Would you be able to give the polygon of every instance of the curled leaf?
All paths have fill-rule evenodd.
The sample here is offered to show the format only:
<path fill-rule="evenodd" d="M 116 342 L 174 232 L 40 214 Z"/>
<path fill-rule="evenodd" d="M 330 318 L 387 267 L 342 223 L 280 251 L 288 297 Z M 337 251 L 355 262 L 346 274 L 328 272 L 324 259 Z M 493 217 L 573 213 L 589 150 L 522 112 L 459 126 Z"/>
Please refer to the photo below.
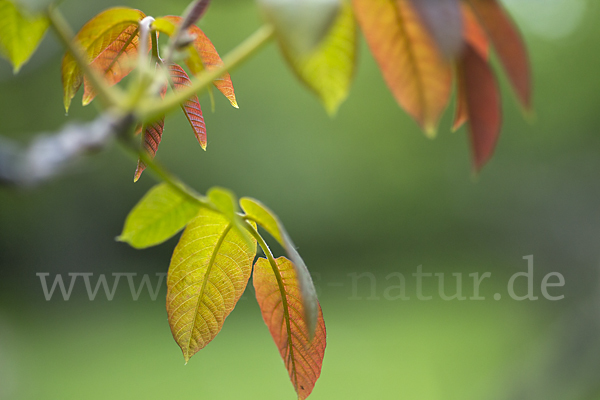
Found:
<path fill-rule="evenodd" d="M 330 115 L 335 114 L 340 104 L 345 100 L 348 95 L 350 85 L 355 73 L 357 53 L 357 29 L 351 6 L 345 3 L 330 30 L 315 50 L 306 54 L 296 53 L 288 47 L 282 46 L 282 51 L 296 75 L 314 92 L 318 95 Z"/>
<path fill-rule="evenodd" d="M 318 313 L 318 301 L 313 281 L 307 268 L 303 260 L 297 251 L 295 246 L 278 217 L 268 208 L 257 200 L 249 198 L 242 198 L 239 203 L 249 219 L 259 225 L 278 241 L 285 250 L 295 269 L 299 287 L 301 294 L 300 298 L 303 304 L 304 319 L 308 328 L 308 335 L 312 338 L 315 333 L 317 327 Z"/>
<path fill-rule="evenodd" d="M 181 106 L 195 134 L 196 138 L 203 149 L 206 150 L 207 144 L 207 134 L 206 127 L 200 104 L 197 96 L 195 95 L 184 102 Z M 191 80 L 185 71 L 178 64 L 172 64 L 168 66 L 170 75 L 173 85 L 175 91 L 191 86 Z"/>
<path fill-rule="evenodd" d="M 275 261 L 277 265 L 271 265 L 267 259 L 259 258 L 254 267 L 253 282 L 257 298 L 263 318 L 268 327 L 288 371 L 291 380 L 300 400 L 306 399 L 310 395 L 321 372 L 326 344 L 326 330 L 321 308 L 318 304 L 318 317 L 316 331 L 313 338 L 309 335 L 307 326 L 303 317 L 305 313 L 302 302 L 298 300 L 301 296 L 301 291 L 296 270 L 293 264 L 282 256 Z"/>
<path fill-rule="evenodd" d="M 127 217 L 122 233 L 116 240 L 128 243 L 134 248 L 141 249 L 157 245 L 169 239 L 186 226 L 199 212 L 199 206 L 183 197 L 168 184 L 163 183 L 153 187 L 140 201 L 133 209 Z"/>
<path fill-rule="evenodd" d="M 202 208 L 199 213 L 187 226 L 172 256 L 167 279 L 167 310 L 169 323 L 174 338 L 182 350 L 186 363 L 197 352 L 206 346 L 220 331 L 226 318 L 233 309 L 246 288 L 251 272 L 253 260 L 256 254 L 256 241 L 250 247 L 222 214 Z"/>
<path fill-rule="evenodd" d="M 399 104 L 418 122 L 429 137 L 435 136 L 438 122 L 449 100 L 452 76 L 450 64 L 442 56 L 409 0 L 353 0 L 354 9 L 368 44 L 382 72 L 386 82 Z"/>
<path fill-rule="evenodd" d="M 0 53 L 7 57 L 11 62 L 13 66 L 14 73 L 18 73 L 21 68 L 31 57 L 38 47 L 49 25 L 48 19 L 43 16 L 30 15 L 16 6 L 13 1 L 7 0 L 0 0 Z"/>

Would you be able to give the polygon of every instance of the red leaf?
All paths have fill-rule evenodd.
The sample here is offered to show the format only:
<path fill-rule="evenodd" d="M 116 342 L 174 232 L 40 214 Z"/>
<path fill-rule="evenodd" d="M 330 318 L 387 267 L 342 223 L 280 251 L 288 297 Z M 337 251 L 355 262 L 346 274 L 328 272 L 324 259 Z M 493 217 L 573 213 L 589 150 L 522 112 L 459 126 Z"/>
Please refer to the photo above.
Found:
<path fill-rule="evenodd" d="M 304 400 L 310 395 L 320 374 L 326 345 L 326 331 L 322 311 L 319 304 L 317 324 L 315 335 L 311 341 L 304 318 L 304 309 L 300 300 L 302 296 L 296 271 L 293 264 L 283 256 L 276 260 L 277 269 L 275 273 L 269 262 L 263 258 L 258 259 L 254 267 L 253 281 L 257 298 L 263 318 L 268 327 L 287 369 L 299 399 Z"/>
<path fill-rule="evenodd" d="M 424 24 L 427 28 L 442 54 L 449 58 L 456 56 L 460 53 L 463 47 L 463 38 L 462 34 L 463 26 L 463 21 L 460 4 L 459 0 L 411 0 L 412 5 L 416 9 Z"/>
<path fill-rule="evenodd" d="M 522 39 L 517 29 L 511 20 L 496 0 L 468 0 L 475 14 L 487 32 L 504 67 L 511 83 L 516 92 L 519 99 L 522 104 L 527 110 L 531 109 L 531 75 L 529 62 L 526 49 Z"/>
<path fill-rule="evenodd" d="M 137 26 L 131 25 L 124 30 L 121 34 L 98 55 L 91 62 L 91 66 L 101 72 L 109 86 L 115 85 L 128 75 L 135 67 L 135 60 L 137 59 L 138 51 L 139 39 Z M 83 105 L 87 105 L 95 98 L 96 93 L 88 79 L 84 76 L 84 86 Z M 150 43 L 147 51 L 150 51 L 151 45 Z"/>
<path fill-rule="evenodd" d="M 182 108 L 193 130 L 198 141 L 203 149 L 206 150 L 207 142 L 207 135 L 205 123 L 198 98 L 195 94 L 194 96 L 182 104 Z M 185 71 L 178 64 L 172 64 L 168 66 L 175 91 L 191 86 L 191 80 Z"/>
<path fill-rule="evenodd" d="M 484 58 L 471 46 L 467 46 L 458 67 L 458 80 L 459 90 L 464 98 L 464 105 L 468 116 L 474 167 L 478 172 L 492 156 L 499 136 L 501 124 L 501 103 L 498 89 L 493 72 Z"/>

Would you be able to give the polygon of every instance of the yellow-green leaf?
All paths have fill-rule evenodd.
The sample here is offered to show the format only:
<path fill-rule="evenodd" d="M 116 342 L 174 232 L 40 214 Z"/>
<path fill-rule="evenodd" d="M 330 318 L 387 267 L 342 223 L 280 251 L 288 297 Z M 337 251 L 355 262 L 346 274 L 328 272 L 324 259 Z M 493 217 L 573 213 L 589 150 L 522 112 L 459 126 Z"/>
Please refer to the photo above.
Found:
<path fill-rule="evenodd" d="M 230 191 L 226 189 L 217 187 L 209 189 L 207 196 L 210 201 L 233 225 L 243 239 L 250 245 L 253 241 L 253 240 L 250 234 L 246 229 L 242 220 L 239 214 L 239 210 L 236 196 Z"/>
<path fill-rule="evenodd" d="M 135 248 L 142 249 L 163 243 L 184 228 L 186 224 L 196 216 L 200 208 L 197 204 L 190 201 L 181 195 L 167 184 L 163 183 L 155 186 L 144 196 L 127 217 L 123 231 L 117 240 L 128 243 Z"/>
<path fill-rule="evenodd" d="M 256 254 L 256 241 L 250 247 L 233 227 L 230 221 L 221 214 L 207 209 L 201 209 L 198 215 L 189 223 L 172 256 L 167 279 L 167 308 L 169 324 L 174 338 L 182 350 L 186 362 L 197 352 L 206 346 L 220 331 L 226 318 L 233 309 L 246 288 L 251 273 L 253 260 Z"/>
<path fill-rule="evenodd" d="M 316 49 L 305 55 L 295 53 L 288 47 L 282 45 L 282 51 L 296 75 L 321 99 L 327 111 L 331 115 L 335 114 L 339 106 L 346 98 L 355 72 L 357 48 L 357 29 L 352 9 L 349 4 L 345 3 L 330 30 Z"/>
<path fill-rule="evenodd" d="M 12 1 L 6 0 L 0 0 L 0 51 L 4 56 L 10 60 L 13 65 L 14 73 L 18 73 L 20 69 L 31 57 L 39 45 L 49 25 L 47 18 L 40 16 L 29 15 L 25 12 L 19 9 Z"/>
<path fill-rule="evenodd" d="M 308 332 L 310 337 L 314 336 L 317 325 L 319 307 L 315 287 L 307 267 L 303 260 L 297 251 L 295 246 L 278 217 L 268 208 L 257 200 L 249 198 L 241 198 L 240 204 L 246 215 L 264 229 L 279 242 L 286 251 L 288 256 L 295 268 L 298 282 L 302 295 L 304 318 L 308 327 Z"/>
<path fill-rule="evenodd" d="M 134 9 L 121 7 L 107 10 L 99 14 L 83 26 L 74 39 L 76 45 L 80 46 L 85 55 L 90 63 L 108 47 L 116 41 L 122 34 L 126 30 L 132 25 L 137 25 L 145 16 L 144 12 Z M 68 53 L 64 56 L 61 68 L 64 94 L 64 107 L 68 111 L 72 99 L 79 89 L 83 81 L 83 74 L 72 55 Z"/>

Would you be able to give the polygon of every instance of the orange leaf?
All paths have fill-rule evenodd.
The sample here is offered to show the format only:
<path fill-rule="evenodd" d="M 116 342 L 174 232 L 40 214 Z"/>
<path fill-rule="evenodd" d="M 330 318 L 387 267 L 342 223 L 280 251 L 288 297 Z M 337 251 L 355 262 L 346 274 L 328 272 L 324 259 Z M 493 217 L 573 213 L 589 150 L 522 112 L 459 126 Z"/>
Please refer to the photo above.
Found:
<path fill-rule="evenodd" d="M 463 47 L 463 37 L 462 35 L 463 25 L 461 9 L 459 0 L 411 0 L 411 4 L 415 8 L 426 28 L 427 28 L 442 54 L 449 59 L 459 54 Z"/>
<path fill-rule="evenodd" d="M 135 67 L 134 61 L 137 57 L 139 40 L 137 26 L 131 25 L 124 30 L 113 42 L 92 61 L 91 66 L 101 72 L 109 86 L 115 85 L 128 75 Z M 95 98 L 96 93 L 86 76 L 84 78 L 84 85 L 83 106 L 87 105 Z M 149 43 L 148 51 L 150 50 L 151 44 Z"/>
<path fill-rule="evenodd" d="M 193 25 L 188 29 L 188 33 L 194 37 L 193 47 L 196 51 L 197 55 L 193 54 L 186 59 L 186 63 L 190 70 L 195 75 L 201 73 L 204 69 L 213 70 L 221 67 L 223 63 L 213 44 L 199 27 Z M 232 82 L 229 73 L 225 73 L 223 76 L 213 81 L 214 86 L 225 95 L 232 105 L 237 109 L 238 107 Z M 156 20 L 154 25 L 163 28 L 161 25 L 166 21 L 176 26 L 182 22 L 182 18 L 177 16 L 165 16 Z M 174 27 L 170 32 L 165 29 L 163 32 L 169 35 L 173 35 Z"/>
<path fill-rule="evenodd" d="M 522 105 L 528 110 L 531 109 L 531 74 L 529 62 L 526 49 L 522 39 L 517 29 L 511 20 L 496 0 L 468 0 L 475 14 L 487 32 L 502 63 Z"/>
<path fill-rule="evenodd" d="M 112 8 L 101 13 L 85 24 L 75 37 L 74 42 L 80 47 L 91 63 L 97 57 L 108 47 L 128 28 L 133 25 L 137 25 L 145 16 L 143 12 L 134 9 L 124 8 Z M 72 99 L 75 95 L 83 82 L 83 74 L 71 54 L 67 52 L 63 59 L 61 68 L 64 96 L 64 107 L 68 111 Z"/>
<path fill-rule="evenodd" d="M 458 67 L 458 81 L 459 90 L 464 98 L 464 106 L 468 117 L 474 166 L 478 172 L 492 156 L 499 136 L 501 124 L 501 103 L 498 89 L 493 72 L 484 58 L 471 46 L 467 46 Z"/>
<path fill-rule="evenodd" d="M 259 258 L 254 267 L 253 282 L 263 318 L 268 327 L 288 371 L 292 382 L 300 400 L 306 399 L 312 391 L 316 382 L 320 375 L 326 344 L 326 330 L 321 308 L 319 304 L 317 326 L 314 338 L 310 341 L 307 326 L 304 320 L 304 312 L 301 300 L 302 297 L 297 275 L 293 264 L 283 256 L 276 260 L 276 272 L 267 259 Z"/>
<path fill-rule="evenodd" d="M 207 142 L 207 133 L 205 123 L 199 101 L 197 96 L 195 95 L 181 105 L 181 106 L 193 130 L 198 141 L 203 149 L 206 150 Z M 175 91 L 191 86 L 191 80 L 185 71 L 178 64 L 171 64 L 168 67 Z"/>
<path fill-rule="evenodd" d="M 452 76 L 450 64 L 443 59 L 427 30 L 421 22 L 416 12 L 408 0 L 352 0 L 356 14 L 370 48 L 379 65 L 388 86 L 398 102 L 408 113 L 418 121 L 428 136 L 434 136 L 437 128 L 438 121 L 448 102 L 451 90 L 451 82 Z"/>

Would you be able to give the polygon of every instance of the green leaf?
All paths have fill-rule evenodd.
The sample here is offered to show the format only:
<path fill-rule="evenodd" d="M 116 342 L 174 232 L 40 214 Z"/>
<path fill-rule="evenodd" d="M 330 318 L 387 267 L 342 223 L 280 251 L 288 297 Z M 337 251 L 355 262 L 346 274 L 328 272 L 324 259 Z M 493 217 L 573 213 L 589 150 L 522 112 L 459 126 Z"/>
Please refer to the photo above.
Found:
<path fill-rule="evenodd" d="M 20 68 L 29 60 L 39 45 L 49 25 L 47 18 L 40 16 L 29 15 L 21 11 L 12 1 L 4 0 L 0 0 L 0 52 L 10 60 L 13 65 L 13 69 L 15 74 L 19 72 Z"/>
<path fill-rule="evenodd" d="M 186 363 L 197 352 L 206 346 L 220 331 L 226 318 L 233 309 L 246 288 L 251 273 L 253 260 L 256 254 L 256 241 L 251 241 L 250 245 L 239 235 L 238 231 L 232 228 L 232 223 L 222 214 L 203 208 L 186 228 L 172 256 L 167 279 L 167 309 L 169 322 L 174 339 L 182 350 Z"/>
<path fill-rule="evenodd" d="M 347 98 L 349 90 L 355 71 L 357 57 L 357 29 L 352 9 L 349 4 L 344 3 L 343 7 L 331 29 L 317 48 L 308 54 L 304 55 L 294 53 L 291 47 L 282 46 L 282 51 L 296 75 L 314 92 L 319 96 L 329 114 L 334 115 L 342 102 Z"/>
<path fill-rule="evenodd" d="M 200 207 L 183 197 L 167 184 L 163 183 L 155 186 L 144 196 L 127 217 L 122 234 L 117 239 L 139 249 L 150 247 L 164 242 L 173 236 L 198 214 Z"/>
<path fill-rule="evenodd" d="M 230 222 L 249 246 L 254 240 L 246 229 L 243 221 L 239 214 L 239 210 L 236 196 L 230 191 L 226 189 L 217 187 L 209 189 L 207 196 L 209 200 Z"/>
<path fill-rule="evenodd" d="M 323 39 L 331 27 L 342 5 L 342 0 L 259 0 L 258 2 L 264 16 L 274 27 L 280 43 L 290 51 L 296 54 L 307 54 L 313 51 Z"/>
<path fill-rule="evenodd" d="M 317 324 L 319 309 L 319 305 L 313 281 L 307 268 L 303 260 L 297 251 L 295 246 L 278 217 L 268 208 L 257 200 L 250 198 L 241 198 L 240 204 L 246 215 L 264 229 L 279 242 L 286 251 L 288 256 L 295 268 L 298 282 L 302 296 L 304 315 L 310 337 L 314 336 Z"/>

